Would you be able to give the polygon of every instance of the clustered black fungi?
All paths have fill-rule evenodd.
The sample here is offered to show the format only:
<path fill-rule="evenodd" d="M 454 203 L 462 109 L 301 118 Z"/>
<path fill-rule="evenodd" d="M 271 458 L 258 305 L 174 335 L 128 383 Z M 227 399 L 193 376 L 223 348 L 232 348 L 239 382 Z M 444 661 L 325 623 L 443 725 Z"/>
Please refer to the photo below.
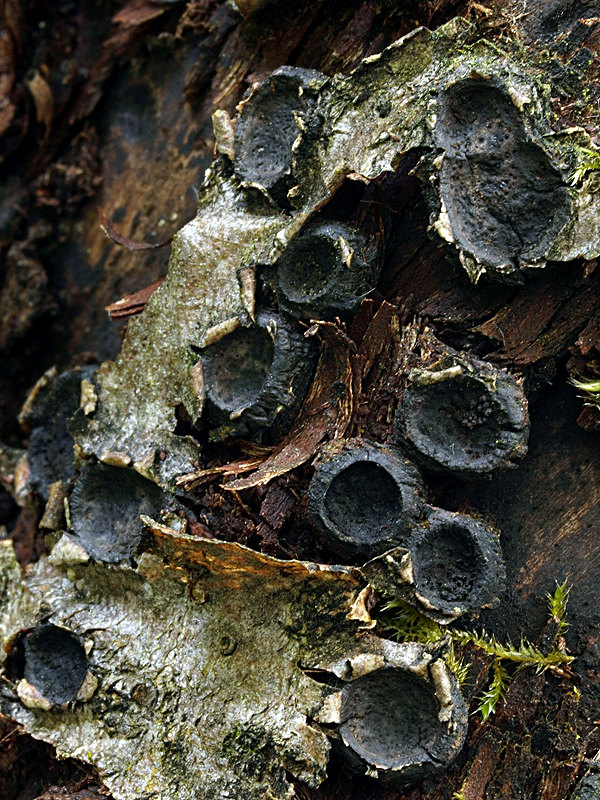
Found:
<path fill-rule="evenodd" d="M 140 544 L 144 527 L 139 515 L 145 515 L 155 518 L 167 503 L 167 499 L 157 485 L 130 469 L 114 467 L 102 464 L 88 465 L 83 471 L 69 499 L 72 530 L 75 536 L 92 558 L 98 561 L 115 563 L 131 558 Z"/>
<path fill-rule="evenodd" d="M 305 339 L 296 320 L 347 318 L 353 314 L 362 298 L 374 288 L 378 275 L 376 246 L 356 229 L 336 221 L 322 221 L 308 227 L 293 239 L 274 266 L 265 269 L 263 274 L 275 295 L 280 310 L 261 309 L 252 326 L 237 329 L 220 340 L 199 350 L 206 403 L 204 420 L 211 429 L 210 437 L 215 440 L 243 436 L 259 443 L 272 444 L 286 432 L 301 406 L 311 382 L 316 361 L 316 347 Z M 258 185 L 283 207 L 289 206 L 288 192 L 301 177 L 293 174 L 293 145 L 315 108 L 316 89 L 327 79 L 316 71 L 282 66 L 269 75 L 245 100 L 236 126 L 234 168 L 236 175 L 247 185 Z"/>
<path fill-rule="evenodd" d="M 65 628 L 49 623 L 41 623 L 31 632 L 26 635 L 23 642 L 24 658 L 24 670 L 23 677 L 40 692 L 45 699 L 54 705 L 61 705 L 75 700 L 87 675 L 88 661 L 83 645 L 77 636 Z"/>

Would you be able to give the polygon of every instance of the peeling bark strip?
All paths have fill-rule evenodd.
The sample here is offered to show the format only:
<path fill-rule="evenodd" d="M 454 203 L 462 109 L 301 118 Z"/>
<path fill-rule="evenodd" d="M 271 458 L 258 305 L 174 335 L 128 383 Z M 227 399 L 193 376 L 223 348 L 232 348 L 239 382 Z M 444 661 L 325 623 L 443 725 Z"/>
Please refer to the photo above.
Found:
<path fill-rule="evenodd" d="M 360 620 L 351 612 L 365 583 L 358 572 L 345 568 L 274 559 L 232 543 L 194 539 L 146 519 L 154 534 L 150 550 L 141 555 L 136 569 L 95 564 L 67 533 L 48 559 L 41 560 L 22 581 L 11 543 L 0 545 L 0 636 L 9 644 L 2 654 L 5 675 L 16 685 L 20 702 L 4 693 L 0 708 L 35 736 L 53 744 L 62 756 L 72 756 L 95 765 L 117 800 L 211 800 L 230 797 L 241 800 L 286 799 L 294 794 L 286 773 L 314 788 L 325 778 L 331 735 L 348 758 L 394 782 L 427 775 L 452 759 L 461 748 L 466 732 L 466 706 L 443 660 L 419 644 L 400 645 L 371 636 L 357 637 Z M 375 699 L 392 683 L 399 699 L 388 715 L 378 702 L 369 706 L 370 691 Z M 360 696 L 360 719 L 343 711 L 353 694 Z M 312 680 L 310 672 L 330 673 L 327 683 Z M 415 707 L 415 692 L 424 703 Z"/>
<path fill-rule="evenodd" d="M 424 153 L 417 171 L 425 178 L 437 219 L 434 228 L 453 245 L 473 282 L 484 273 L 513 282 L 523 281 L 523 271 L 543 267 L 547 259 L 568 260 L 581 256 L 590 259 L 600 254 L 600 195 L 591 177 L 581 170 L 581 152 L 594 149 L 581 131 L 550 136 L 545 94 L 537 76 L 518 59 L 483 40 L 472 43 L 473 29 L 459 18 L 433 33 L 421 27 L 389 47 L 382 54 L 366 59 L 350 76 L 311 81 L 299 89 L 312 101 L 294 111 L 298 131 L 289 169 L 293 184 L 283 199 L 290 213 L 281 215 L 265 185 L 235 177 L 228 157 L 223 154 L 209 171 L 200 192 L 198 216 L 175 236 L 167 278 L 149 300 L 141 316 L 131 321 L 120 358 L 98 370 L 98 407 L 88 419 L 77 418 L 73 430 L 76 441 L 88 454 L 128 453 L 137 470 L 166 487 L 193 469 L 198 447 L 191 440 L 175 435 L 175 408 L 182 403 L 191 420 L 198 420 L 203 412 L 204 396 L 193 353 L 254 318 L 254 292 L 246 269 L 274 263 L 315 212 L 323 207 L 347 175 L 369 180 L 395 169 L 409 151 Z M 490 180 L 506 148 L 514 202 L 503 200 L 504 187 Z M 507 221 L 487 231 L 472 223 L 490 206 L 498 205 L 496 218 Z M 457 195 L 456 178 L 470 187 Z M 237 153 L 234 160 L 236 174 L 244 174 Z M 170 457 L 156 458 L 162 450 Z"/>

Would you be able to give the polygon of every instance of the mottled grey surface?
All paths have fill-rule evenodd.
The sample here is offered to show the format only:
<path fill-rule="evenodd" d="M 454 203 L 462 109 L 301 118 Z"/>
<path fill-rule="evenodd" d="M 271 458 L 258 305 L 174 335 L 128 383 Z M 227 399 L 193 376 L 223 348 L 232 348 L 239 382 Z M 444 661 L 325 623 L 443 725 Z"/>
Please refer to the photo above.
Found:
<path fill-rule="evenodd" d="M 66 539 L 50 558 L 33 565 L 22 581 L 10 542 L 0 543 L 0 634 L 10 653 L 17 645 L 19 633 L 44 620 L 73 632 L 84 643 L 97 687 L 86 701 L 51 707 L 21 690 L 25 702 L 3 700 L 0 708 L 36 737 L 55 745 L 59 756 L 79 758 L 95 765 L 117 800 L 191 800 L 287 798 L 293 793 L 285 772 L 314 787 L 325 778 L 330 746 L 328 738 L 312 720 L 317 719 L 335 690 L 308 677 L 302 669 L 327 669 L 344 682 L 389 665 L 409 671 L 423 681 L 438 707 L 442 734 L 453 742 L 453 753 L 462 745 L 462 699 L 456 708 L 447 693 L 448 674 L 444 664 L 418 645 L 399 645 L 370 636 L 357 637 L 360 622 L 352 612 L 364 581 L 349 569 L 275 559 L 235 544 L 194 538 L 157 526 L 152 551 L 143 555 L 137 568 L 94 564 Z M 339 724 L 341 719 L 330 706 L 326 722 Z M 9 675 L 18 669 L 3 653 Z"/>
<path fill-rule="evenodd" d="M 298 184 L 289 191 L 290 213 L 282 214 L 264 187 L 243 185 L 232 173 L 230 158 L 224 154 L 208 172 L 200 191 L 198 215 L 175 236 L 167 279 L 150 299 L 140 317 L 130 321 L 122 351 L 115 363 L 106 362 L 97 373 L 99 399 L 96 409 L 80 415 L 73 428 L 78 445 L 102 459 L 129 458 L 138 470 L 165 486 L 192 468 L 198 446 L 190 439 L 174 435 L 176 407 L 182 403 L 192 420 L 200 418 L 205 395 L 192 348 L 200 348 L 242 325 L 250 324 L 254 311 L 253 266 L 274 263 L 292 239 L 349 175 L 372 179 L 397 167 L 405 154 L 418 147 L 423 156 L 419 169 L 437 210 L 431 227 L 455 247 L 473 282 L 486 272 L 502 280 L 521 281 L 523 269 L 544 267 L 546 259 L 569 260 L 581 255 L 590 259 L 600 253 L 600 197 L 592 175 L 572 186 L 588 139 L 581 131 L 554 135 L 550 130 L 546 92 L 540 80 L 524 64 L 485 41 L 468 43 L 474 29 L 458 18 L 434 32 L 420 28 L 364 62 L 350 76 L 330 78 L 318 90 L 313 110 L 297 117 L 298 135 L 292 147 L 292 172 Z M 492 194 L 500 204 L 487 234 L 467 220 L 488 207 Z M 481 238 L 499 235 L 495 249 Z M 464 117 L 457 112 L 457 101 L 465 101 Z M 528 198 L 526 216 L 520 194 L 525 190 Z M 500 203 L 505 184 L 514 190 Z M 497 135 L 486 124 L 497 126 Z"/>

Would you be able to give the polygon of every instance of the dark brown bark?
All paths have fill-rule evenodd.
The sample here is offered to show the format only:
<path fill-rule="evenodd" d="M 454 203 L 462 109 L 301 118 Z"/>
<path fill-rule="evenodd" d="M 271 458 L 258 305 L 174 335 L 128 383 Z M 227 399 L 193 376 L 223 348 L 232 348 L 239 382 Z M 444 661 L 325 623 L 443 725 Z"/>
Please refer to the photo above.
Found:
<path fill-rule="evenodd" d="M 246 18 L 221 0 L 44 3 L 4 0 L 0 22 L 0 309 L 0 439 L 15 446 L 23 441 L 16 417 L 30 386 L 51 364 L 63 368 L 116 357 L 120 344 L 120 322 L 109 320 L 104 308 L 131 292 L 134 312 L 146 301 L 143 289 L 165 275 L 169 249 L 132 252 L 106 239 L 97 219 L 100 205 L 122 234 L 135 241 L 163 242 L 196 213 L 193 190 L 213 158 L 212 112 L 219 107 L 232 115 L 249 85 L 282 64 L 313 68 L 330 75 L 349 70 L 420 24 L 434 28 L 458 14 L 466 15 L 490 39 L 515 38 L 547 71 L 558 128 L 581 124 L 598 143 L 600 6 L 591 0 L 499 3 L 350 1 L 276 2 Z M 392 395 L 399 354 L 389 330 L 398 308 L 404 321 L 428 322 L 439 340 L 524 375 L 532 423 L 529 454 L 518 469 L 489 481 L 463 484 L 440 478 L 430 483 L 431 501 L 445 508 L 482 514 L 501 529 L 509 586 L 500 608 L 483 613 L 484 626 L 501 640 L 542 640 L 546 618 L 544 595 L 566 578 L 572 586 L 566 643 L 575 660 L 572 675 L 517 673 L 497 714 L 484 723 L 473 717 L 466 748 L 449 771 L 416 787 L 396 792 L 359 779 L 348 781 L 334 761 L 330 778 L 316 792 L 298 786 L 299 799 L 443 800 L 460 791 L 466 800 L 563 800 L 600 747 L 598 712 L 600 697 L 600 613 L 596 601 L 600 564 L 596 539 L 600 524 L 600 456 L 597 418 L 583 408 L 567 377 L 600 370 L 600 273 L 594 261 L 551 265 L 519 287 L 470 284 L 462 268 L 428 232 L 428 210 L 410 162 L 377 183 L 361 198 L 373 206 L 383 197 L 388 207 L 368 218 L 348 186 L 334 200 L 365 225 L 383 225 L 388 241 L 374 308 L 362 307 L 349 332 L 357 347 L 330 368 L 348 379 L 356 400 L 352 416 L 342 420 L 349 434 L 364 430 L 377 441 L 388 440 L 391 426 L 384 412 Z M 196 493 L 199 533 L 248 543 L 276 556 L 327 557 L 305 526 L 305 492 L 309 470 L 300 459 L 294 472 L 241 495 L 223 491 L 210 479 Z M 3 721 L 0 725 L 0 796 L 17 800 L 97 800 L 103 789 L 76 764 L 57 762 L 49 751 Z M 33 511 L 18 509 L 5 494 L 0 495 L 0 523 L 15 540 L 23 564 L 37 557 L 42 547 Z M 471 698 L 485 685 L 490 663 L 474 655 Z M 308 455 L 322 435 L 303 431 Z M 256 485 L 238 475 L 238 489 Z M 43 768 L 29 769 L 32 751 Z M 582 83 L 588 94 L 580 103 Z"/>

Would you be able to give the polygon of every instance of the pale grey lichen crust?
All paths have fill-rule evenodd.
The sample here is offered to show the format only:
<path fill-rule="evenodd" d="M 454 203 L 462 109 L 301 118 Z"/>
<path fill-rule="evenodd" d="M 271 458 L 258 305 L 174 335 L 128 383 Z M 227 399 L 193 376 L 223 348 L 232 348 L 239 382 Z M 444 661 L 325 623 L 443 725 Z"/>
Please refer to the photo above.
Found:
<path fill-rule="evenodd" d="M 552 134 L 547 107 L 548 88 L 525 66 L 487 41 L 472 42 L 473 28 L 458 18 L 437 30 L 417 29 L 376 56 L 368 57 L 350 76 L 330 78 L 321 87 L 309 119 L 299 119 L 292 171 L 299 184 L 290 191 L 291 211 L 284 214 L 257 186 L 244 186 L 232 175 L 230 146 L 209 171 L 200 192 L 198 215 L 174 239 L 167 278 L 150 299 L 141 317 L 132 320 L 119 358 L 102 366 L 96 376 L 97 408 L 79 419 L 74 429 L 76 441 L 87 452 L 109 462 L 115 453 L 126 455 L 137 470 L 166 487 L 192 467 L 198 447 L 191 439 L 174 435 L 176 407 L 182 403 L 193 421 L 200 417 L 204 398 L 191 347 L 202 347 L 239 325 L 250 324 L 254 311 L 252 268 L 275 262 L 286 246 L 347 177 L 374 178 L 397 167 L 404 154 L 417 148 L 424 156 L 418 170 L 434 199 L 433 229 L 457 248 L 461 261 L 474 283 L 486 272 L 500 280 L 522 281 L 523 270 L 542 267 L 548 259 L 592 258 L 600 254 L 600 192 L 591 177 L 578 186 L 572 185 L 583 147 L 592 147 L 581 130 Z M 510 220 L 497 222 L 512 243 L 506 253 L 484 248 L 464 226 L 460 213 L 464 196 L 453 210 L 447 205 L 456 198 L 449 184 L 452 138 L 463 130 L 460 120 L 449 134 L 444 132 L 442 114 L 450 96 L 463 81 L 469 87 L 493 87 L 497 106 L 507 117 L 508 140 L 517 148 L 522 164 L 542 165 L 561 206 L 552 219 L 539 219 L 539 237 L 529 231 L 528 242 L 517 244 L 522 232 Z M 476 157 L 476 140 L 468 158 Z M 511 213 L 511 204 L 497 213 Z M 541 215 L 548 205 L 540 202 Z"/>
<path fill-rule="evenodd" d="M 68 556 L 63 564 L 55 547 L 52 563 L 45 557 L 22 578 L 10 543 L 0 543 L 0 636 L 4 644 L 43 620 L 69 629 L 86 643 L 90 669 L 98 683 L 90 697 L 62 708 L 35 707 L 4 697 L 0 708 L 34 736 L 54 745 L 60 757 L 74 757 L 95 765 L 117 800 L 190 800 L 288 798 L 294 793 L 285 772 L 314 787 L 325 778 L 330 744 L 319 723 L 333 689 L 308 677 L 302 669 L 326 669 L 343 680 L 351 680 L 387 664 L 402 666 L 430 682 L 440 708 L 440 724 L 460 749 L 462 734 L 452 704 L 439 688 L 439 669 L 446 669 L 419 645 L 399 645 L 371 636 L 357 638 L 360 621 L 352 612 L 365 581 L 349 569 L 274 559 L 236 544 L 198 539 L 156 526 L 151 550 L 143 555 L 136 569 L 75 561 Z"/>

